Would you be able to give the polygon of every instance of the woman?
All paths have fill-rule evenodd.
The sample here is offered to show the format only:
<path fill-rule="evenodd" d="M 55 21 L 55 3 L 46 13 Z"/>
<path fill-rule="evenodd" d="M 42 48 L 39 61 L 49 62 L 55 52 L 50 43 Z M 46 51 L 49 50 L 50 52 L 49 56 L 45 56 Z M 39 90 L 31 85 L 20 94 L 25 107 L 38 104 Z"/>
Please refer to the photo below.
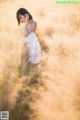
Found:
<path fill-rule="evenodd" d="M 38 39 L 36 35 L 37 22 L 33 20 L 33 19 L 32 15 L 28 12 L 29 11 L 24 8 L 20 8 L 19 10 L 18 8 L 16 15 L 18 23 L 19 26 L 21 22 L 22 23 L 25 23 L 24 28 L 23 34 L 26 39 L 26 41 L 28 45 L 28 52 L 29 50 L 28 55 L 28 62 L 32 64 L 37 64 L 41 62 L 41 47 L 39 43 Z"/>

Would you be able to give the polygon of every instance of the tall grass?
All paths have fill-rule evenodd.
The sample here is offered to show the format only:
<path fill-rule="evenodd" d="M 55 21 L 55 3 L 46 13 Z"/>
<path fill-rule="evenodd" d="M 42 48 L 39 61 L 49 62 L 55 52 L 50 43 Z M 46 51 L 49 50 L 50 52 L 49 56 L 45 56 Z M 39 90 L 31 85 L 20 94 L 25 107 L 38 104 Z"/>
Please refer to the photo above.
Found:
<path fill-rule="evenodd" d="M 28 120 L 80 120 L 80 95 L 79 91 L 80 83 L 80 46 L 80 15 L 79 17 L 80 6 L 72 5 L 74 6 L 64 5 L 55 5 L 53 1 L 44 0 L 40 1 L 35 0 L 34 2 L 31 0 L 27 1 L 23 1 L 19 0 L 19 2 L 14 1 L 13 3 L 8 1 L 5 5 L 5 2 L 1 3 L 1 8 L 0 14 L 1 12 L 0 27 L 0 111 L 6 110 L 10 112 L 10 120 L 23 120 L 21 119 Z M 28 48 L 25 40 L 22 36 L 23 24 L 19 28 L 17 25 L 15 14 L 18 7 L 25 7 L 29 9 L 38 23 L 38 25 L 36 33 L 42 48 L 42 61 L 38 67 L 33 65 L 33 69 L 29 69 L 29 65 L 27 59 Z M 34 5 L 36 8 L 31 7 Z M 27 73 L 30 72 L 30 75 Z"/>

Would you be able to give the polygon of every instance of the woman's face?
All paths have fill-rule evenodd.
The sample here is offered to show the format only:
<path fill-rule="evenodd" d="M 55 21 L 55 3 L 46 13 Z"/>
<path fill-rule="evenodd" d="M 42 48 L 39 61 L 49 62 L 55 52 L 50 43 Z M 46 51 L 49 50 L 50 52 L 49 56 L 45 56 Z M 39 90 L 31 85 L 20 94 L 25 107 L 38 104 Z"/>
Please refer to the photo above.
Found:
<path fill-rule="evenodd" d="M 29 15 L 27 14 L 23 15 L 19 15 L 20 22 L 22 23 L 26 21 L 26 19 L 30 18 L 29 17 Z M 28 18 L 26 18 L 26 17 L 27 17 Z"/>
<path fill-rule="evenodd" d="M 19 18 L 21 23 L 25 22 L 25 16 L 23 15 L 19 15 Z"/>

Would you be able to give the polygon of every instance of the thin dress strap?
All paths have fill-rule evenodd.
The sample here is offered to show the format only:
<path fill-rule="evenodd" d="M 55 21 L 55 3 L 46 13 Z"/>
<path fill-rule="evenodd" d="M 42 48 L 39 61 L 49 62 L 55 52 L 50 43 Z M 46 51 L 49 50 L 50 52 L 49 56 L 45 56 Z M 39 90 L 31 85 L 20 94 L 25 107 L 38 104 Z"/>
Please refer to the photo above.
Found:
<path fill-rule="evenodd" d="M 29 30 L 30 25 L 29 23 L 28 28 Z"/>

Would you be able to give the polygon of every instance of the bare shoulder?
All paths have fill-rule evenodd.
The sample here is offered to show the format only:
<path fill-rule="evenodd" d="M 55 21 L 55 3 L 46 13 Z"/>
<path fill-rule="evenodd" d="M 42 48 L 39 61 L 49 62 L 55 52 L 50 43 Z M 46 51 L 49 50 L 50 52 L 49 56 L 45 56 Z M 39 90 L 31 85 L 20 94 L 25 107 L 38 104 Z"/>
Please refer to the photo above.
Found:
<path fill-rule="evenodd" d="M 37 27 L 37 22 L 33 20 L 32 25 L 31 26 L 35 28 Z"/>
<path fill-rule="evenodd" d="M 33 19 L 33 23 L 36 27 L 37 25 L 37 21 L 34 21 Z"/>
<path fill-rule="evenodd" d="M 35 32 L 37 28 L 37 22 L 33 20 L 32 21 L 32 22 L 29 28 L 29 34 L 31 32 Z"/>
<path fill-rule="evenodd" d="M 35 21 L 33 21 L 33 31 L 35 32 L 37 28 L 37 22 Z"/>

